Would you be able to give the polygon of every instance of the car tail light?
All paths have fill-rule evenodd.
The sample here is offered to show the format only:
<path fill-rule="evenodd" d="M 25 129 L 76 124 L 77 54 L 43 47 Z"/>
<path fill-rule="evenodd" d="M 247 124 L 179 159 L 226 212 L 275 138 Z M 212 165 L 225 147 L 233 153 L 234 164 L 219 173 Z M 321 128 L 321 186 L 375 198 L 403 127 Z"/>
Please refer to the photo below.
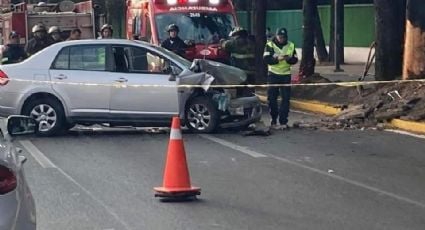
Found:
<path fill-rule="evenodd" d="M 15 175 L 12 170 L 2 165 L 0 165 L 0 195 L 2 195 L 10 192 L 14 190 L 17 186 L 17 180 Z"/>
<path fill-rule="evenodd" d="M 9 81 L 9 79 L 7 75 L 1 70 L 0 71 L 0 86 L 6 85 Z"/>

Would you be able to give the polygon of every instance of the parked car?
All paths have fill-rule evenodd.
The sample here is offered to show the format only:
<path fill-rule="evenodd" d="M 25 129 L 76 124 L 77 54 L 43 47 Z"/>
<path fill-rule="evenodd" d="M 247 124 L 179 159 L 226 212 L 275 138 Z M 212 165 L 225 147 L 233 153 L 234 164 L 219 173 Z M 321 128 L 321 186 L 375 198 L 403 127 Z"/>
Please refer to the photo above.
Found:
<path fill-rule="evenodd" d="M 36 213 L 34 200 L 26 181 L 23 168 L 23 165 L 26 160 L 25 156 L 19 155 L 20 150 L 15 147 L 12 138 L 22 135 L 34 134 L 37 128 L 35 120 L 29 117 L 17 116 L 10 116 L 12 117 L 0 119 L 0 191 L 0 230 L 36 230 Z"/>
<path fill-rule="evenodd" d="M 242 70 L 216 62 L 205 60 L 195 60 L 191 62 L 165 49 L 145 42 L 115 39 L 91 40 L 67 41 L 52 45 L 21 63 L 1 66 L 0 71 L 0 116 L 19 114 L 31 116 L 40 123 L 39 130 L 40 135 L 52 135 L 72 127 L 76 124 L 85 124 L 108 123 L 112 126 L 169 126 L 173 116 L 178 116 L 183 119 L 187 127 L 196 132 L 212 132 L 218 127 L 243 127 L 259 120 L 261 116 L 261 107 L 259 99 L 254 95 L 245 95 L 240 92 L 244 89 L 238 86 L 246 80 L 246 75 Z"/>

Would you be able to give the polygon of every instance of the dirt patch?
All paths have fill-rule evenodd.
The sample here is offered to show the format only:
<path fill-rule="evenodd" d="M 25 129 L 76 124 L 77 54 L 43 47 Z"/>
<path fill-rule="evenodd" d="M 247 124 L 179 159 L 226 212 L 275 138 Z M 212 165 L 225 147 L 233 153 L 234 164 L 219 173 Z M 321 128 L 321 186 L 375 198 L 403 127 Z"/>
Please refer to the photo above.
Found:
<path fill-rule="evenodd" d="M 397 118 L 413 121 L 425 122 L 425 83 L 419 82 L 400 82 L 398 83 L 391 83 L 368 85 L 361 87 L 352 87 L 332 85 L 330 86 L 294 86 L 292 93 L 293 98 L 308 100 L 315 100 L 331 104 L 335 104 L 344 109 L 338 114 L 334 116 L 317 123 L 312 124 L 300 123 L 294 125 L 295 127 L 313 129 L 318 128 L 323 129 L 381 129 L 386 122 L 392 119 Z M 303 81 L 302 83 L 327 83 L 331 81 L 318 75 L 315 75 L 314 77 Z"/>

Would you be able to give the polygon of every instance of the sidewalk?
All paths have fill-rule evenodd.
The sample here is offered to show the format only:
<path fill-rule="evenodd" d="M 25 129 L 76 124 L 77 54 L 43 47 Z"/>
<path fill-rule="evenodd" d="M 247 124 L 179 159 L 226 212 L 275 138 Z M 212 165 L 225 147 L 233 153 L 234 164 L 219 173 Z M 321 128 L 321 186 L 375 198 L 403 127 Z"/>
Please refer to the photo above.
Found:
<path fill-rule="evenodd" d="M 365 66 L 365 63 L 355 63 L 351 64 L 345 64 L 341 65 L 342 72 L 335 72 L 335 65 L 316 65 L 315 72 L 328 79 L 332 81 L 341 81 L 346 82 L 357 81 L 363 74 Z M 374 65 L 372 65 L 365 80 L 366 81 L 370 81 L 374 80 L 375 70 Z M 297 73 L 299 69 L 299 64 L 292 67 L 293 75 Z"/>

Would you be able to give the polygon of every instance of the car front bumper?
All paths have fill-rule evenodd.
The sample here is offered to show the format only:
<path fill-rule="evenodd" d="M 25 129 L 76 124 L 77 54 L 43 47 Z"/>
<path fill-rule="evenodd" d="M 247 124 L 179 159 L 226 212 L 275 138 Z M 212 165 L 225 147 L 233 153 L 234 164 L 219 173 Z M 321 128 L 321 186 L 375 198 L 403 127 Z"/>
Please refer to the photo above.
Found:
<path fill-rule="evenodd" d="M 251 97 L 245 97 L 233 99 L 230 102 L 227 110 L 229 114 L 229 118 L 227 118 L 225 122 L 220 123 L 220 128 L 230 128 L 241 127 L 249 125 L 258 121 L 261 119 L 262 112 L 262 108 L 260 100 L 256 95 Z"/>

